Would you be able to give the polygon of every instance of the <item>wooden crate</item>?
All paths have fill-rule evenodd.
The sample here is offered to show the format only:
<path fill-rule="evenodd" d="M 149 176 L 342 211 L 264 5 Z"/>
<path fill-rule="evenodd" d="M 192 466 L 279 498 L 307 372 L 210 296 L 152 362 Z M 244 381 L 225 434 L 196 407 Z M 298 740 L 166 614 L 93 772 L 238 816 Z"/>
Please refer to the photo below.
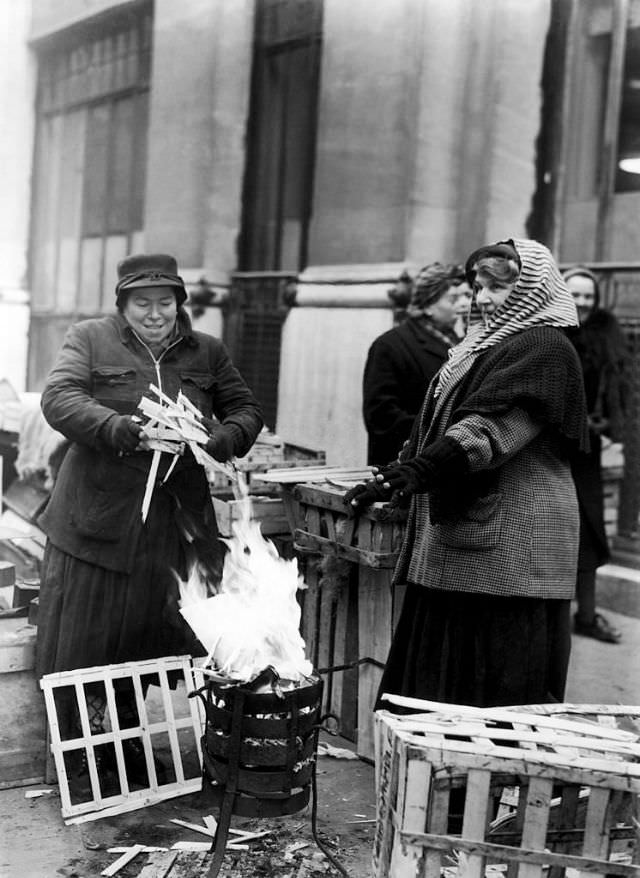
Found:
<path fill-rule="evenodd" d="M 353 670 L 337 671 L 327 677 L 325 688 L 325 707 L 340 716 L 341 733 L 355 740 L 358 755 L 369 760 L 374 759 L 373 708 L 403 596 L 404 589 L 392 588 L 391 579 L 402 541 L 406 512 L 376 503 L 357 517 L 350 516 L 343 502 L 344 488 L 326 484 L 284 484 L 282 496 L 294 536 L 294 547 L 301 556 L 313 559 L 306 564 L 305 578 L 308 588 L 304 593 L 302 632 L 311 661 L 320 669 L 361 661 Z"/>
<path fill-rule="evenodd" d="M 278 497 L 254 495 L 250 495 L 252 510 L 252 518 L 260 523 L 261 532 L 265 536 L 285 534 L 289 534 L 289 524 L 282 500 Z M 236 500 L 230 492 L 215 491 L 211 496 L 220 535 L 232 537 L 232 524 L 240 519 L 241 513 L 242 501 Z"/>
<path fill-rule="evenodd" d="M 35 653 L 36 629 L 23 618 L 5 618 L 0 620 L 0 681 L 2 696 L 0 707 L 0 788 L 14 787 L 41 782 L 45 776 L 46 748 L 45 744 L 46 726 L 44 703 L 35 674 Z"/>
<path fill-rule="evenodd" d="M 554 705 L 549 707 L 481 709 L 395 698 L 396 704 L 421 712 L 400 716 L 380 710 L 376 715 L 376 780 L 377 818 L 373 857 L 375 878 L 423 878 L 443 875 L 447 878 L 475 878 L 504 872 L 507 878 L 540 878 L 545 873 L 554 878 L 576 873 L 629 876 L 640 876 L 637 820 L 640 785 L 640 707 Z"/>

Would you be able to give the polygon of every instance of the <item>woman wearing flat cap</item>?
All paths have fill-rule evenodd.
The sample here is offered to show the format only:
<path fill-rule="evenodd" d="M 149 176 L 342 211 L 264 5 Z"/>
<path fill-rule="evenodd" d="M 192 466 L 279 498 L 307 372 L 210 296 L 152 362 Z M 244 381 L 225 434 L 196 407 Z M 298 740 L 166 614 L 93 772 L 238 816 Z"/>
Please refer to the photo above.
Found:
<path fill-rule="evenodd" d="M 379 336 L 369 348 L 363 378 L 363 415 L 368 435 L 368 464 L 385 464 L 396 459 L 404 442 L 409 436 L 414 420 L 420 409 L 429 383 L 446 359 L 450 348 L 460 340 L 453 328 L 459 318 L 460 304 L 468 303 L 469 290 L 462 266 L 440 264 L 436 262 L 423 268 L 415 279 L 405 321 Z"/>
<path fill-rule="evenodd" d="M 532 240 L 509 240 L 481 248 L 469 257 L 465 269 L 473 291 L 469 330 L 431 385 L 401 462 L 375 471 L 373 481 L 350 490 L 344 499 L 355 510 L 375 500 L 410 503 L 408 523 L 393 581 L 407 585 L 406 596 L 379 691 L 438 701 L 483 706 L 563 701 L 570 647 L 570 604 L 575 588 L 579 525 L 578 505 L 570 468 L 571 456 L 589 445 L 581 365 L 564 329 L 577 324 L 576 306 L 547 247 Z"/>
<path fill-rule="evenodd" d="M 188 449 L 170 471 L 172 455 L 163 454 L 145 523 L 140 512 L 152 459 L 140 421 L 134 417 L 138 404 L 153 383 L 174 401 L 180 391 L 201 411 L 211 432 L 206 451 L 220 463 L 248 453 L 263 424 L 260 408 L 219 339 L 194 331 L 183 305 L 187 294 L 174 257 L 164 254 L 130 256 L 119 263 L 115 313 L 71 326 L 42 394 L 42 409 L 48 422 L 71 441 L 40 523 L 48 538 L 43 563 L 39 610 L 37 665 L 39 674 L 203 651 L 178 613 L 178 588 L 175 573 L 185 578 L 189 551 L 196 554 L 214 582 L 221 575 L 222 557 L 206 474 Z M 105 711 L 104 693 L 94 688 L 87 696 L 91 728 L 100 732 Z M 120 725 L 138 721 L 130 692 L 117 691 Z M 144 759 L 139 741 L 124 742 L 129 771 L 144 772 Z"/>

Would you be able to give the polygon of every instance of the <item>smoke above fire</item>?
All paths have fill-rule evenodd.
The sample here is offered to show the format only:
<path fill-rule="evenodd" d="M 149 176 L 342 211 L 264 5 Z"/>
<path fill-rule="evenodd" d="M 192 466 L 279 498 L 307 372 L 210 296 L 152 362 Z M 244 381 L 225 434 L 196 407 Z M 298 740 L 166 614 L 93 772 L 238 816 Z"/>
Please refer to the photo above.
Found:
<path fill-rule="evenodd" d="M 207 584 L 198 565 L 193 564 L 186 582 L 180 582 L 180 611 L 208 653 L 205 666 L 234 682 L 250 682 L 270 666 L 283 680 L 299 681 L 312 675 L 313 666 L 305 657 L 305 644 L 300 632 L 300 607 L 296 598 L 297 590 L 305 587 L 295 559 L 282 559 L 273 543 L 263 537 L 258 523 L 251 516 L 251 501 L 244 478 L 239 474 L 239 486 L 235 493 L 240 501 L 241 516 L 232 526 L 232 537 L 223 539 L 228 549 L 225 557 L 221 583 L 216 594 L 210 597 Z"/>

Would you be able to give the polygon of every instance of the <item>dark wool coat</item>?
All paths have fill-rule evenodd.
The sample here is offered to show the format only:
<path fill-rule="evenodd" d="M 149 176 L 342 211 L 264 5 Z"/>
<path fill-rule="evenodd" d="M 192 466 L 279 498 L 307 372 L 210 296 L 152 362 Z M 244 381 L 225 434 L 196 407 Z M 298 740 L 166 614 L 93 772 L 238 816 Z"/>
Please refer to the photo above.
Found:
<path fill-rule="evenodd" d="M 368 353 L 363 380 L 363 415 L 368 434 L 368 446 L 367 463 L 372 464 L 386 464 L 396 459 L 405 440 L 409 437 L 414 420 L 422 405 L 426 391 L 433 377 L 446 359 L 451 344 L 429 331 L 421 319 L 410 318 L 400 325 L 379 336 L 372 344 Z"/>
<path fill-rule="evenodd" d="M 614 442 L 622 441 L 628 384 L 628 350 L 623 334 L 613 314 L 597 307 L 580 327 L 569 330 L 568 334 L 577 351 L 583 371 L 588 414 L 595 420 L 604 418 L 606 426 L 602 432 Z M 572 472 L 577 491 L 580 510 L 580 546 L 578 566 L 584 570 L 592 570 L 605 563 L 610 558 L 604 520 L 602 475 L 600 462 L 602 444 L 600 433 L 591 429 L 591 451 L 587 454 L 576 455 L 572 461 Z"/>
<path fill-rule="evenodd" d="M 572 447 L 588 447 L 585 404 L 580 367 L 575 351 L 561 330 L 539 326 L 509 337 L 480 355 L 447 404 L 434 402 L 431 390 L 421 417 L 422 437 L 418 449 L 428 458 L 431 442 L 435 449 L 448 442 L 447 453 L 437 464 L 439 484 L 430 494 L 415 494 L 394 581 L 411 582 L 434 589 L 511 596 L 564 599 L 574 596 L 578 543 L 578 506 L 569 464 L 569 453 Z M 449 445 L 466 461 L 460 467 Z"/>
<path fill-rule="evenodd" d="M 42 408 L 48 423 L 72 441 L 61 468 L 50 500 L 39 522 L 52 544 L 74 558 L 115 572 L 131 572 L 142 528 L 141 505 L 153 453 L 140 451 L 121 458 L 101 441 L 100 430 L 113 413 L 133 414 L 152 382 L 174 400 L 180 390 L 208 417 L 213 416 L 234 430 L 236 455 L 246 454 L 263 426 L 259 406 L 219 340 L 193 330 L 185 311 L 179 310 L 177 338 L 156 362 L 120 313 L 72 325 L 42 395 Z M 204 471 L 188 452 L 179 461 L 163 489 L 173 496 L 175 504 L 197 529 L 209 533 L 214 541 L 216 534 L 208 484 Z M 165 475 L 172 457 L 163 453 L 159 479 Z"/>

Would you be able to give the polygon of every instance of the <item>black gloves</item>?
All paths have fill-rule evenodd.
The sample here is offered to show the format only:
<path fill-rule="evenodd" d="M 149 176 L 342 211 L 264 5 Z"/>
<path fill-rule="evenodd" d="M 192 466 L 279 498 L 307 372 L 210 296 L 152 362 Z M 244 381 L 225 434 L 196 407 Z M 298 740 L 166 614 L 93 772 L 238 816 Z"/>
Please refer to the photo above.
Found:
<path fill-rule="evenodd" d="M 384 502 L 392 506 L 399 506 L 404 504 L 412 494 L 428 491 L 432 484 L 431 469 L 424 458 L 417 457 L 403 463 L 395 463 L 382 467 L 373 468 L 375 478 L 364 484 L 360 484 L 349 490 L 344 497 L 345 504 L 355 507 L 362 508 L 376 502 Z"/>
<path fill-rule="evenodd" d="M 375 479 L 350 489 L 343 498 L 345 504 L 356 509 L 361 509 L 375 502 L 386 502 L 392 506 L 405 505 L 412 494 L 432 491 L 454 477 L 458 477 L 468 472 L 468 458 L 463 448 L 456 440 L 445 436 L 426 448 L 422 453 L 401 463 L 397 462 L 373 469 Z"/>
<path fill-rule="evenodd" d="M 135 451 L 139 442 L 139 435 L 142 429 L 141 425 L 135 422 L 131 416 L 114 414 L 105 422 L 100 431 L 100 436 L 107 445 L 118 452 L 129 453 Z"/>
<path fill-rule="evenodd" d="M 345 493 L 343 500 L 344 503 L 349 506 L 365 507 L 375 502 L 387 502 L 390 498 L 390 494 L 388 489 L 384 488 L 382 483 L 373 479 L 365 483 L 359 484 Z"/>
<path fill-rule="evenodd" d="M 209 429 L 211 436 L 205 447 L 206 452 L 217 461 L 223 463 L 228 461 L 234 456 L 235 448 L 235 433 L 233 429 L 227 426 L 216 424 Z"/>

